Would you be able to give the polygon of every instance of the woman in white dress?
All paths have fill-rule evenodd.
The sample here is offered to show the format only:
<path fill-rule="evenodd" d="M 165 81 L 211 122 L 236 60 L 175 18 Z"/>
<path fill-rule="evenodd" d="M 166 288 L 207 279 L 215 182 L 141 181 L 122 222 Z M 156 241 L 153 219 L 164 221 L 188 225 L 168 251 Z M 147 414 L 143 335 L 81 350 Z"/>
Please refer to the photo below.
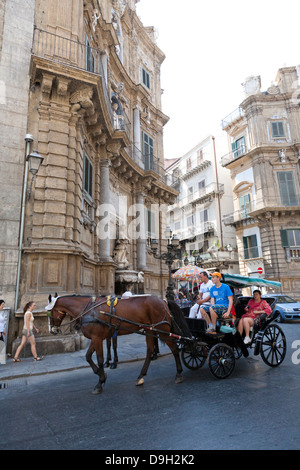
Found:
<path fill-rule="evenodd" d="M 34 326 L 34 317 L 32 312 L 36 308 L 36 304 L 32 301 L 27 303 L 24 309 L 24 324 L 22 332 L 22 339 L 20 344 L 16 352 L 13 362 L 22 362 L 19 358 L 19 354 L 26 344 L 27 340 L 30 342 L 31 350 L 35 361 L 39 361 L 42 359 L 37 356 L 35 338 L 33 332 L 33 328 L 38 334 L 39 330 Z"/>

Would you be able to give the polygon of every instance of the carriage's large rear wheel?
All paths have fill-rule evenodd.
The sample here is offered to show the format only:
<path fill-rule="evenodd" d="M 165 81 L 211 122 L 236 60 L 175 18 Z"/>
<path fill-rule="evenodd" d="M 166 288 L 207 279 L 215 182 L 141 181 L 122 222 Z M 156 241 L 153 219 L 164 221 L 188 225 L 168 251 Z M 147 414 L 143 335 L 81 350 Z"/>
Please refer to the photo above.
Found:
<path fill-rule="evenodd" d="M 210 371 L 216 378 L 220 379 L 224 379 L 230 376 L 234 369 L 235 365 L 235 356 L 234 352 L 232 348 L 226 344 L 218 343 L 210 350 L 208 358 Z"/>
<path fill-rule="evenodd" d="M 281 364 L 285 358 L 286 352 L 286 339 L 284 334 L 281 328 L 277 324 L 272 323 L 265 329 L 264 333 L 260 347 L 260 353 L 262 358 L 265 363 L 271 367 L 275 367 Z"/>
<path fill-rule="evenodd" d="M 196 370 L 202 367 L 205 362 L 207 355 L 206 347 L 203 345 L 196 343 L 191 343 L 193 344 L 186 345 L 182 348 L 181 355 L 183 364 L 188 368 L 192 370 Z"/>

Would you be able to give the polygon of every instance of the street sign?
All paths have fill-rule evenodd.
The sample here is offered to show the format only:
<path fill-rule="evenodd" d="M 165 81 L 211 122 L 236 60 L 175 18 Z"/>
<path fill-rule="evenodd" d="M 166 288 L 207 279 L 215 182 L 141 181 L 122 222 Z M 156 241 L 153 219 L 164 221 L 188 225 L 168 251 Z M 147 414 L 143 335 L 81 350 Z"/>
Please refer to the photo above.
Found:
<path fill-rule="evenodd" d="M 261 274 L 263 273 L 263 271 L 262 267 L 259 267 L 257 270 L 258 273 Z"/>

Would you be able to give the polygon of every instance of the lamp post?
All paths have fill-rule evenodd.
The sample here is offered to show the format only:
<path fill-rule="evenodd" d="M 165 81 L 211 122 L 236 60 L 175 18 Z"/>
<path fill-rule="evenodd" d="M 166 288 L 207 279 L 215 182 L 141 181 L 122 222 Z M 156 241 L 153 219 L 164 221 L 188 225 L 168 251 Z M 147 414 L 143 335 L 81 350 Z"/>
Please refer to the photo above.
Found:
<path fill-rule="evenodd" d="M 154 258 L 164 260 L 168 267 L 169 273 L 169 277 L 168 284 L 166 292 L 166 296 L 168 300 L 174 300 L 174 291 L 175 285 L 172 279 L 172 272 L 171 270 L 173 262 L 178 256 L 178 250 L 180 245 L 179 240 L 174 233 L 172 238 L 172 232 L 170 228 L 171 227 L 167 227 L 165 235 L 168 241 L 167 248 L 167 252 L 162 253 L 157 255 L 158 246 L 158 242 L 155 238 L 151 242 L 151 248 L 152 254 Z"/>
<path fill-rule="evenodd" d="M 20 278 L 21 265 L 22 249 L 24 233 L 25 209 L 26 205 L 26 201 L 30 198 L 31 190 L 32 185 L 35 174 L 36 175 L 43 160 L 43 158 L 35 151 L 30 154 L 30 146 L 34 139 L 32 135 L 26 133 L 25 139 L 26 143 L 25 162 L 25 167 L 23 185 L 23 190 L 21 212 L 21 218 L 19 238 L 18 258 L 16 286 L 15 307 L 16 312 L 18 305 L 19 294 Z M 31 182 L 30 187 L 27 194 L 28 175 L 28 171 L 32 174 L 32 178 Z"/>

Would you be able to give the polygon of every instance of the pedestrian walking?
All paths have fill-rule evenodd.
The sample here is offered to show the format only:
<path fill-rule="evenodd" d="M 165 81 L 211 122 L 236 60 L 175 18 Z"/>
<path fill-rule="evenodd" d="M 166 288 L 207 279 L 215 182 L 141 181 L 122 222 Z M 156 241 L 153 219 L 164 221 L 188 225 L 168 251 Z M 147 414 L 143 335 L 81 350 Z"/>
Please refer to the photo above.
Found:
<path fill-rule="evenodd" d="M 39 330 L 34 326 L 34 317 L 32 313 L 36 306 L 36 305 L 32 300 L 25 305 L 24 312 L 24 324 L 22 332 L 22 336 L 21 343 L 17 349 L 13 362 L 21 362 L 19 355 L 21 351 L 24 347 L 28 340 L 30 342 L 31 350 L 33 356 L 35 361 L 39 361 L 42 359 L 37 356 L 35 338 L 33 332 L 33 328 L 38 334 Z"/>
<path fill-rule="evenodd" d="M 0 302 L 0 341 L 6 342 L 4 336 L 6 336 L 5 325 L 5 317 L 3 311 L 5 305 L 5 301 L 1 299 Z"/>

